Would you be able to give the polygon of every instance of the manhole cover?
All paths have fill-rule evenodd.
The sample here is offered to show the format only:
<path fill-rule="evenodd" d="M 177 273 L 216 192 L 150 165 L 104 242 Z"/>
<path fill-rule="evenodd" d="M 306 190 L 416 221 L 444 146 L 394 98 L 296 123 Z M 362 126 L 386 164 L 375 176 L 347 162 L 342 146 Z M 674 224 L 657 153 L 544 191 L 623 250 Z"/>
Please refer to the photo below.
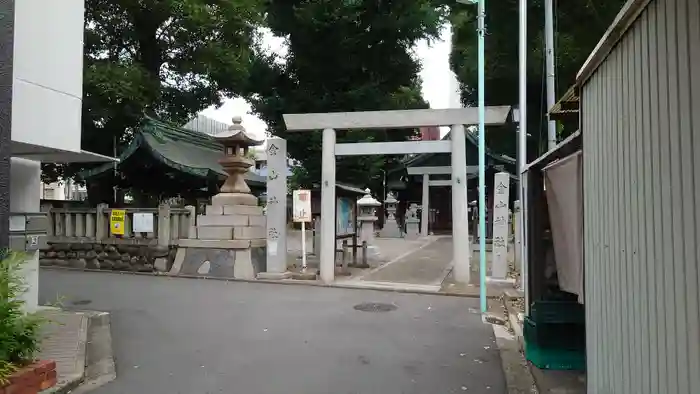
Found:
<path fill-rule="evenodd" d="M 355 310 L 366 312 L 387 312 L 392 311 L 397 309 L 396 305 L 391 304 L 379 303 L 363 303 L 354 306 Z"/>
<path fill-rule="evenodd" d="M 72 302 L 73 305 L 87 305 L 91 303 L 93 301 L 89 300 L 77 300 Z"/>

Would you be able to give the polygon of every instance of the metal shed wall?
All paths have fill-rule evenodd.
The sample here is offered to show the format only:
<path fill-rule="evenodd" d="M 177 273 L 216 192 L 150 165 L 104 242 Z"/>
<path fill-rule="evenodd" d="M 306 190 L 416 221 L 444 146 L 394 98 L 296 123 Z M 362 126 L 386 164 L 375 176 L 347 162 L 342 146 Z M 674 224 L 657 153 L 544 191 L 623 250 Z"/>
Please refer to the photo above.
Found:
<path fill-rule="evenodd" d="M 585 300 L 587 324 L 588 393 L 641 393 L 700 393 L 700 312 L 699 307 L 700 209 L 700 4 L 697 0 L 652 0 L 601 64 L 581 86 L 581 121 L 584 150 L 584 206 Z"/>

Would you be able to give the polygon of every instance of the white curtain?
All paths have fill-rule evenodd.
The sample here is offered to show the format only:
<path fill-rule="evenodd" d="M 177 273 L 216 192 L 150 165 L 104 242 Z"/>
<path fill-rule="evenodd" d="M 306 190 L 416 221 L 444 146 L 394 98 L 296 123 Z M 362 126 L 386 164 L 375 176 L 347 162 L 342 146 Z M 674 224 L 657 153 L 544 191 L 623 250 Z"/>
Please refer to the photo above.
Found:
<path fill-rule="evenodd" d="M 583 210 L 582 155 L 579 151 L 544 168 L 547 203 L 549 212 L 559 286 L 562 290 L 578 295 L 579 302 L 583 303 L 584 298 L 583 245 Z"/>

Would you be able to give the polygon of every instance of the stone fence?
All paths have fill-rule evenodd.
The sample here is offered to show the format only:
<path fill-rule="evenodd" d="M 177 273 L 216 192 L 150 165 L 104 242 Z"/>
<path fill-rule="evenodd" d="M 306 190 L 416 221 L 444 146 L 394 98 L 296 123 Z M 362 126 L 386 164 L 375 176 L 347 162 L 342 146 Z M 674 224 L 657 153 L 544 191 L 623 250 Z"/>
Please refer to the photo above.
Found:
<path fill-rule="evenodd" d="M 156 208 L 117 208 L 125 211 L 124 226 L 124 235 L 110 234 L 110 217 L 112 210 L 105 204 L 101 204 L 94 208 L 54 208 L 47 205 L 42 207 L 42 212 L 47 212 L 48 222 L 48 231 L 47 236 L 48 248 L 40 252 L 40 261 L 42 265 L 70 266 L 80 268 L 144 271 L 168 271 L 172 265 L 179 240 L 189 238 L 190 232 L 195 226 L 195 208 L 191 206 L 177 208 L 164 204 Z M 136 213 L 154 214 L 152 232 L 134 232 L 133 220 Z"/>

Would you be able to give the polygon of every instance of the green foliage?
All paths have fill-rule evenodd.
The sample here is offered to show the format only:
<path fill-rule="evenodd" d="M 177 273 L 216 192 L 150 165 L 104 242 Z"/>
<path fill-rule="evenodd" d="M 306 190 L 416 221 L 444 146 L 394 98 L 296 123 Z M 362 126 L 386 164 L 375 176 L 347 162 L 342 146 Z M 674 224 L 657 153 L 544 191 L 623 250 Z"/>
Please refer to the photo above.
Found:
<path fill-rule="evenodd" d="M 557 84 L 557 97 L 565 92 L 575 81 L 575 75 L 626 0 L 589 0 L 585 1 L 555 1 L 555 57 Z M 519 25 L 518 0 L 486 1 L 486 23 L 487 27 L 485 69 L 486 105 L 518 105 L 518 43 Z M 533 136 L 528 150 L 534 154 L 546 147 L 546 102 L 544 74 L 544 15 L 543 0 L 528 1 L 528 81 L 528 133 Z M 450 62 L 460 82 L 464 104 L 476 104 L 478 76 L 477 59 L 476 6 L 458 5 L 452 8 L 450 18 L 453 24 L 453 47 Z M 512 130 L 497 130 L 488 134 L 490 147 L 500 153 L 515 157 L 516 143 Z"/>
<path fill-rule="evenodd" d="M 146 113 L 177 124 L 182 124 L 199 111 L 211 105 L 220 104 L 222 96 L 232 96 L 245 89 L 255 57 L 255 28 L 262 20 L 262 0 L 91 0 L 86 2 L 85 19 L 84 78 L 82 149 L 112 156 L 115 138 L 119 153 L 132 141 L 132 131 Z M 45 166 L 45 181 L 52 181 L 62 175 L 69 177 L 84 167 L 77 166 L 61 167 Z M 122 189 L 130 188 L 134 178 L 145 176 L 138 171 L 132 171 L 116 181 Z M 112 195 L 112 184 L 102 185 L 107 199 Z M 168 187 L 151 182 L 142 182 L 155 190 Z"/>
<path fill-rule="evenodd" d="M 251 77 L 251 90 L 247 96 L 256 112 L 267 124 L 272 134 L 287 139 L 289 155 L 300 161 L 305 171 L 295 172 L 293 183 L 307 187 L 321 180 L 321 132 L 287 133 L 281 116 L 285 113 L 302 113 L 427 108 L 427 103 L 421 98 L 419 74 L 420 65 L 411 48 L 418 39 L 437 37 L 441 26 L 447 15 L 447 9 L 434 0 L 390 1 L 364 0 L 268 0 L 266 25 L 278 36 L 287 38 L 288 51 L 287 55 L 268 54 L 266 58 L 260 58 Z M 338 158 L 337 179 L 362 186 L 381 182 L 381 170 L 399 158 L 369 156 Z M 356 130 L 338 133 L 337 142 L 406 140 L 415 134 L 415 130 Z"/>
<path fill-rule="evenodd" d="M 26 258 L 23 254 L 5 251 L 0 251 L 0 382 L 4 381 L 8 375 L 15 371 L 17 367 L 32 361 L 39 349 L 40 341 L 40 330 L 42 319 L 34 314 L 27 314 L 23 309 L 24 302 L 20 299 L 26 288 L 21 270 Z"/>

